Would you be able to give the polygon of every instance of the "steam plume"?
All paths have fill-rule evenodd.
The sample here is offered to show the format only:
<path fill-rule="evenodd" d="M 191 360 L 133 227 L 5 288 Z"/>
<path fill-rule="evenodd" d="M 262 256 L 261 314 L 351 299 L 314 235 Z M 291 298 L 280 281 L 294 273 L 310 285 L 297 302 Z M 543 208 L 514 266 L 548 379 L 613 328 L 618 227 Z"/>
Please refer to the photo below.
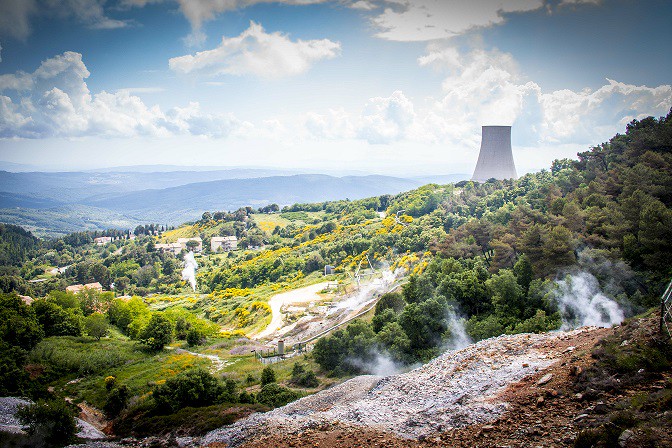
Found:
<path fill-rule="evenodd" d="M 182 279 L 188 281 L 190 283 L 193 290 L 196 291 L 197 282 L 196 279 L 196 269 L 198 268 L 198 264 L 195 260 L 193 252 L 190 252 L 184 255 L 184 268 L 182 271 Z"/>
<path fill-rule="evenodd" d="M 596 277 L 586 272 L 581 272 L 565 276 L 565 280 L 556 281 L 558 287 L 555 297 L 563 317 L 563 330 L 586 325 L 604 327 L 609 327 L 621 323 L 624 319 L 624 312 L 616 302 L 602 293 Z"/>

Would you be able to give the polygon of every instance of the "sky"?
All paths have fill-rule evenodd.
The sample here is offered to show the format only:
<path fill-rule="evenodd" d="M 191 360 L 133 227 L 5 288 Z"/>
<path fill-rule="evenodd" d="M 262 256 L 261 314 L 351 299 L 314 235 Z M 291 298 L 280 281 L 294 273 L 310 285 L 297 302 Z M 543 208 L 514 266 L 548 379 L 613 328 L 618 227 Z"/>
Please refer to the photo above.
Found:
<path fill-rule="evenodd" d="M 548 168 L 553 159 L 571 157 L 609 139 L 633 119 L 666 115 L 672 106 L 672 58 L 668 47 L 672 37 L 672 2 L 665 0 L 113 0 L 0 0 L 0 161 L 63 170 L 151 164 L 273 168 L 333 171 L 343 170 L 395 175 L 429 175 L 472 172 L 477 159 L 482 125 L 511 125 L 514 156 L 519 173 Z"/>

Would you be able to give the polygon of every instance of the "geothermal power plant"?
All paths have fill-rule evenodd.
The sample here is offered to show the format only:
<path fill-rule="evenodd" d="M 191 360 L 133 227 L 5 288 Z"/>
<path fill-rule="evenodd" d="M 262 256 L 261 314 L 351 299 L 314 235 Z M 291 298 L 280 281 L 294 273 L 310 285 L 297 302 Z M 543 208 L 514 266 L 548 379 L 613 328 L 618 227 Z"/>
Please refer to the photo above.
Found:
<path fill-rule="evenodd" d="M 500 180 L 507 179 L 516 179 L 517 175 L 512 153 L 511 140 L 511 126 L 482 126 L 482 138 L 479 156 L 475 170 L 471 179 L 480 182 L 484 182 L 492 178 Z"/>

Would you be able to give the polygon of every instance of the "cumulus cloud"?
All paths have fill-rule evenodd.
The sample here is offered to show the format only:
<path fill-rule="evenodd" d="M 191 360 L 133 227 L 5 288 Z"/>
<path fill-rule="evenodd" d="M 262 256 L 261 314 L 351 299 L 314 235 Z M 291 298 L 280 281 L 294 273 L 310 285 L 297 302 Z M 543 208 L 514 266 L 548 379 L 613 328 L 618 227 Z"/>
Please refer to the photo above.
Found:
<path fill-rule="evenodd" d="M 513 125 L 515 138 L 520 145 L 531 147 L 555 145 L 582 145 L 593 144 L 622 130 L 629 121 L 651 115 L 665 115 L 672 106 L 672 88 L 669 84 L 653 87 L 632 85 L 607 79 L 604 85 L 595 89 L 543 91 L 537 83 L 525 79 L 512 55 L 496 50 L 475 49 L 464 53 L 453 47 L 435 46 L 428 47 L 428 52 L 417 60 L 419 64 L 445 73 L 441 94 L 418 106 L 401 91 L 394 92 L 390 97 L 370 98 L 359 114 L 332 111 L 322 114 L 311 113 L 305 121 L 305 129 L 315 137 L 323 139 L 358 138 L 373 144 L 389 144 L 401 141 L 410 141 L 445 144 L 453 146 L 478 148 L 481 125 Z"/>
<path fill-rule="evenodd" d="M 217 137 L 222 137 L 248 129 L 252 125 L 240 121 L 231 115 L 215 115 L 203 113 L 196 102 L 184 108 L 174 108 L 164 112 L 157 106 L 148 106 L 138 97 L 123 89 L 113 93 L 102 91 L 93 95 L 89 90 L 85 80 L 90 74 L 82 60 L 81 53 L 67 52 L 46 60 L 32 73 L 19 72 L 0 76 L 0 138 L 34 138 L 91 136 L 120 137 L 130 137 L 143 135 L 160 136 L 184 134 Z"/>
<path fill-rule="evenodd" d="M 251 22 L 250 27 L 238 36 L 230 38 L 224 37 L 217 48 L 169 59 L 169 67 L 177 73 L 211 76 L 220 75 L 252 75 L 267 78 L 272 78 L 296 75 L 307 71 L 313 63 L 323 59 L 332 59 L 340 54 L 340 43 L 326 39 L 305 41 L 300 39 L 293 41 L 286 35 L 279 32 L 267 33 L 259 23 Z"/>
<path fill-rule="evenodd" d="M 413 123 L 416 117 L 413 104 L 401 91 L 396 91 L 389 97 L 378 97 L 369 99 L 359 119 L 358 132 L 358 136 L 374 144 L 381 144 L 390 143 L 405 138 L 408 130 Z"/>
<path fill-rule="evenodd" d="M 31 33 L 30 21 L 35 16 L 41 16 L 65 18 L 74 18 L 92 29 L 114 29 L 128 26 L 129 22 L 111 18 L 106 15 L 104 8 L 105 0 L 43 0 L 38 3 L 36 0 L 3 0 L 0 4 L 0 35 L 5 35 L 20 39 L 26 39 Z"/>

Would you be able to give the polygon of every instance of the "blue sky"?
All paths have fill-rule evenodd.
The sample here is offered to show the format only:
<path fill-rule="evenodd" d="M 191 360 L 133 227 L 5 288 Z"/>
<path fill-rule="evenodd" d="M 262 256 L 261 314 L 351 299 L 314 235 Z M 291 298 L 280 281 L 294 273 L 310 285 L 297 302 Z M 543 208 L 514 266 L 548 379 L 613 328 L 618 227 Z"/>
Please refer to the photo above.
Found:
<path fill-rule="evenodd" d="M 60 169 L 75 169 L 138 164 L 257 166 L 325 170 L 357 170 L 393 174 L 471 173 L 477 157 L 482 124 L 513 125 L 514 156 L 520 172 L 544 168 L 555 158 L 569 157 L 609 138 L 634 118 L 666 114 L 672 106 L 672 60 L 666 47 L 672 39 L 672 2 L 621 0 L 468 0 L 284 0 L 1 0 L 0 11 L 0 160 Z"/>

